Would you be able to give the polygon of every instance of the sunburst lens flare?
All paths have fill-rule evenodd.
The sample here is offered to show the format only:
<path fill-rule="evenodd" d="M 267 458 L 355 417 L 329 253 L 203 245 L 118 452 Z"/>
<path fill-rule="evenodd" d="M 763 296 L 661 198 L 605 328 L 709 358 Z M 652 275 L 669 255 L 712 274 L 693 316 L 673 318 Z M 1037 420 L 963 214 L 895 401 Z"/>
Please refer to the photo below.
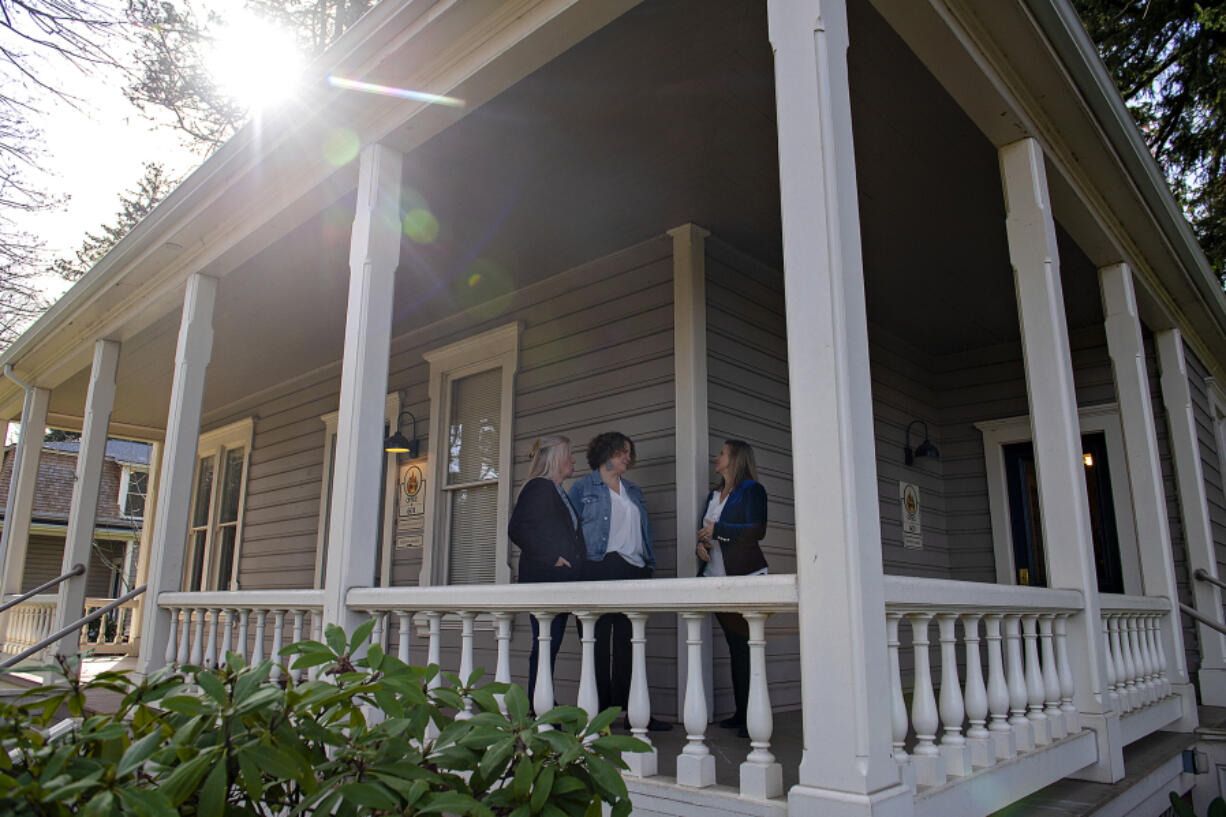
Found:
<path fill-rule="evenodd" d="M 356 158 L 360 149 L 360 139 L 354 131 L 344 128 L 339 128 L 329 133 L 325 138 L 321 147 L 324 158 L 335 167 L 340 167 L 347 164 Z"/>
<path fill-rule="evenodd" d="M 329 75 L 328 82 L 332 87 L 406 99 L 451 107 L 462 107 L 466 104 L 463 99 L 442 95 L 364 82 Z"/>
<path fill-rule="evenodd" d="M 301 73 L 303 58 L 290 32 L 270 21 L 249 12 L 238 12 L 228 18 L 226 24 L 214 35 L 208 57 L 209 72 L 221 88 L 250 108 L 261 108 L 287 98 L 294 92 Z"/>
<path fill-rule="evenodd" d="M 424 244 L 432 243 L 439 235 L 439 224 L 435 216 L 428 209 L 415 208 L 408 211 L 403 220 L 404 233 L 415 243 Z"/>

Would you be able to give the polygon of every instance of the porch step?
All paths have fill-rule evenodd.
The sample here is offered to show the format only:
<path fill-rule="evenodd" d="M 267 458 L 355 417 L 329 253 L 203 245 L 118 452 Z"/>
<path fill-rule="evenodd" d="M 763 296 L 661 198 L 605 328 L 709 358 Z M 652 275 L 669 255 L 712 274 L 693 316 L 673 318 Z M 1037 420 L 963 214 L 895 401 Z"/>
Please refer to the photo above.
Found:
<path fill-rule="evenodd" d="M 1169 810 L 1169 792 L 1185 793 L 1194 783 L 1194 776 L 1183 773 L 1182 752 L 1197 742 L 1198 734 L 1159 731 L 1139 740 L 1124 749 L 1126 777 L 1113 785 L 1065 778 L 1030 795 L 995 813 L 994 817 L 1156 817 Z"/>

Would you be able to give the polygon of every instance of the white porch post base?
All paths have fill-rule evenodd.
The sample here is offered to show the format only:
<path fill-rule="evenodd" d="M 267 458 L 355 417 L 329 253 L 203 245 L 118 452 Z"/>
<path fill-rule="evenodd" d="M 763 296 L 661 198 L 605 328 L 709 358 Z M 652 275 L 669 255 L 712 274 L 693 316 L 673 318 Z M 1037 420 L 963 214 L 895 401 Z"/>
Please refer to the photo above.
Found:
<path fill-rule="evenodd" d="M 747 762 L 743 762 L 740 766 L 740 793 L 742 797 L 761 799 L 768 799 L 781 796 L 783 792 L 782 766 L 778 763 L 763 765 Z"/>
<path fill-rule="evenodd" d="M 1097 714 L 1081 714 L 1082 727 L 1095 731 L 1099 761 L 1067 776 L 1073 779 L 1109 783 L 1117 782 L 1124 777 L 1124 766 L 1122 736 L 1119 716 L 1115 713 Z"/>
<path fill-rule="evenodd" d="M 714 756 L 710 754 L 702 755 L 694 755 L 680 754 L 677 758 L 677 784 L 699 788 L 714 785 L 716 781 Z"/>
<path fill-rule="evenodd" d="M 973 761 L 971 747 L 965 744 L 960 745 L 940 745 L 940 752 L 945 761 L 946 773 L 951 776 L 964 776 L 971 773 Z"/>
<path fill-rule="evenodd" d="M 993 737 L 985 738 L 967 738 L 967 745 L 971 755 L 971 763 L 973 767 L 981 768 L 993 765 L 997 757 Z"/>
<path fill-rule="evenodd" d="M 915 770 L 915 777 L 917 785 L 932 786 L 943 785 L 947 780 L 947 769 L 945 759 L 939 754 L 933 755 L 912 755 L 912 765 Z"/>
<path fill-rule="evenodd" d="M 804 815 L 820 815 L 824 817 L 909 817 L 914 814 L 914 798 L 913 789 L 899 783 L 870 793 L 855 793 L 801 784 L 790 788 L 788 795 L 788 814 L 797 817 Z"/>
<path fill-rule="evenodd" d="M 623 755 L 623 759 L 626 763 L 628 768 L 628 774 L 641 778 L 652 777 L 658 775 L 658 750 L 653 746 L 649 752 L 637 753 L 627 753 Z"/>
<path fill-rule="evenodd" d="M 1199 725 L 1195 687 L 1189 683 L 1183 684 L 1172 684 L 1170 694 L 1181 697 L 1183 715 L 1173 724 L 1164 727 L 1164 731 L 1187 732 L 1193 732 Z"/>
<path fill-rule="evenodd" d="M 1202 704 L 1209 706 L 1226 706 L 1226 669 L 1218 668 L 1202 668 L 1198 672 L 1198 678 L 1200 685 Z"/>
<path fill-rule="evenodd" d="M 1026 719 L 1020 722 L 1012 724 L 1014 736 L 1015 745 L 1017 752 L 1028 752 L 1033 751 L 1036 745 L 1032 723 Z"/>

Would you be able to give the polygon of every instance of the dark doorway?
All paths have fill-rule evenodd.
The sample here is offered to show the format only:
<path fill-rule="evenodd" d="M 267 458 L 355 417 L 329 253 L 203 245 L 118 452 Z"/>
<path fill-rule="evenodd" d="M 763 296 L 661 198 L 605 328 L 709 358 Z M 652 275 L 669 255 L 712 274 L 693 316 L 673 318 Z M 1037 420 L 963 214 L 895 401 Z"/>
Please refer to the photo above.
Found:
<path fill-rule="evenodd" d="M 1032 442 L 1004 445 L 1003 450 L 1007 482 L 1016 583 L 1020 585 L 1047 586 L 1045 548 L 1042 532 L 1036 469 Z M 1101 431 L 1082 435 L 1083 458 L 1099 592 L 1122 593 L 1124 589 L 1105 435 Z"/>

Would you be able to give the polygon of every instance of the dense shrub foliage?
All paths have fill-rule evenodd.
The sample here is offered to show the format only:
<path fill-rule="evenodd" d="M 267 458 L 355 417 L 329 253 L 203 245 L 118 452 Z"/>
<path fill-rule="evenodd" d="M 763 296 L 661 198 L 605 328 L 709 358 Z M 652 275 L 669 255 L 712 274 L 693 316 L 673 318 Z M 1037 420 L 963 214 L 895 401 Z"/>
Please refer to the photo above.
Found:
<path fill-rule="evenodd" d="M 524 690 L 514 684 L 479 684 L 480 671 L 468 679 L 406 664 L 372 644 L 360 659 L 353 658 L 369 637 L 372 622 L 365 623 L 348 639 L 340 628 L 328 627 L 324 643 L 305 641 L 286 647 L 295 669 L 315 667 L 317 679 L 296 684 L 285 675 L 275 680 L 270 660 L 249 666 L 231 652 L 222 668 L 165 668 L 137 682 L 124 673 L 107 672 L 86 683 L 77 682 L 71 663 L 50 669 L 60 675 L 61 685 L 32 690 L 0 707 L 0 815 L 133 815 L 141 817 L 332 814 L 346 816 L 442 814 L 524 817 L 600 817 L 602 801 L 619 817 L 630 812 L 620 752 L 648 749 L 642 741 L 608 732 L 618 710 L 605 710 L 589 722 L 583 709 L 562 706 L 534 719 Z M 111 692 L 122 699 L 113 714 L 86 715 L 86 693 Z M 61 734 L 50 728 L 67 714 L 81 719 Z"/>

